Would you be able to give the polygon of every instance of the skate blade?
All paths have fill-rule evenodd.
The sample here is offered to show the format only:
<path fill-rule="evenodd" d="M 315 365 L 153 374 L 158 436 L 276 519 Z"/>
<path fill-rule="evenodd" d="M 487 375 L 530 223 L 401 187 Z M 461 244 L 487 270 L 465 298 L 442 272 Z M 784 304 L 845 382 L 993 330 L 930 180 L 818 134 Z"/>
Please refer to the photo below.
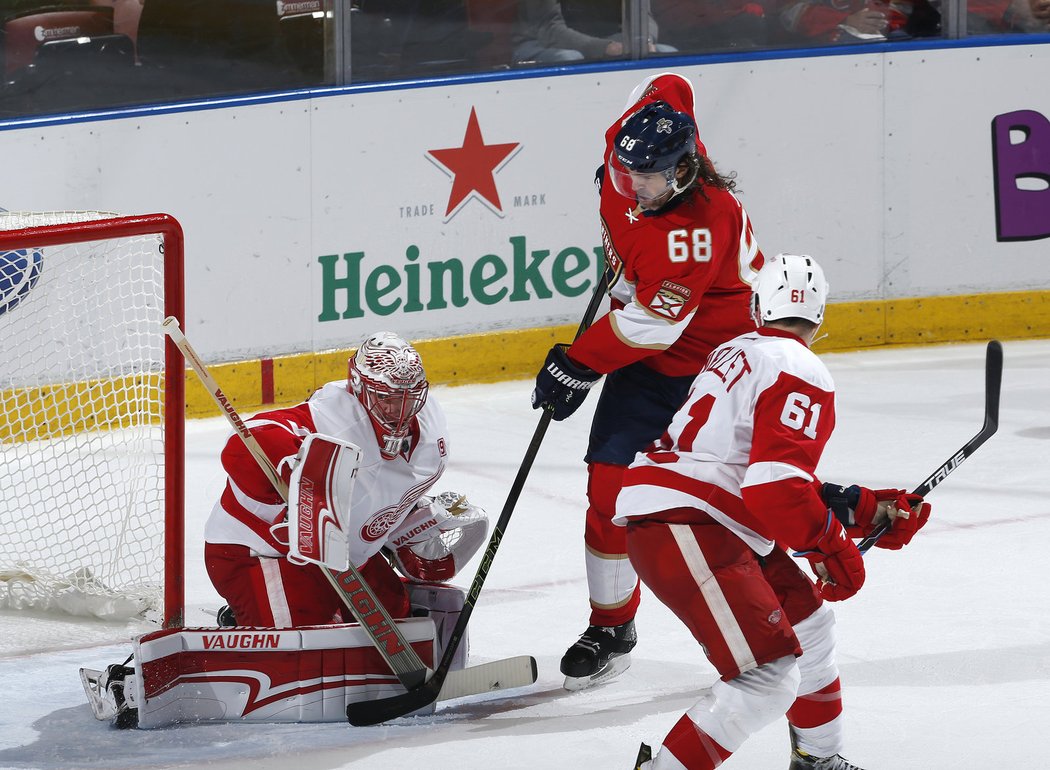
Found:
<path fill-rule="evenodd" d="M 566 677 L 564 684 L 564 689 L 573 692 L 585 689 L 603 684 L 617 677 L 628 669 L 631 664 L 630 653 L 612 659 L 604 667 L 594 674 L 588 677 Z"/>

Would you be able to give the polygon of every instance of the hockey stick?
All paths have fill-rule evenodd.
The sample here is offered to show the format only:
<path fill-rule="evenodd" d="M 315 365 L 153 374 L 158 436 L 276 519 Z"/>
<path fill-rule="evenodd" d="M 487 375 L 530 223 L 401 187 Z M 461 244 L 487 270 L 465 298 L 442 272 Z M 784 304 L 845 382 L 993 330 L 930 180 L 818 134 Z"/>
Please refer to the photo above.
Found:
<path fill-rule="evenodd" d="M 1003 360 L 1003 352 L 1001 343 L 995 339 L 987 344 L 985 371 L 985 407 L 984 422 L 981 430 L 960 449 L 934 471 L 928 478 L 912 492 L 924 498 L 998 430 L 998 426 Z M 857 545 L 860 553 L 866 553 L 891 527 L 891 522 L 883 522 Z"/>
<path fill-rule="evenodd" d="M 347 720 L 354 726 L 374 725 L 415 712 L 437 699 L 457 648 L 462 638 L 512 514 L 552 417 L 553 411 L 548 407 L 543 412 L 507 497 L 469 591 L 463 609 L 453 630 L 441 660 L 430 679 L 421 687 L 403 694 L 368 702 L 350 703 L 347 708 Z M 574 338 L 578 338 L 591 324 L 605 294 L 606 278 L 604 274 L 597 284 Z"/>
<path fill-rule="evenodd" d="M 351 562 L 346 572 L 339 572 L 320 567 L 327 580 L 337 592 L 358 623 L 369 633 L 376 648 L 404 686 L 410 691 L 425 682 L 428 669 L 404 637 L 395 623 Z M 181 330 L 177 319 L 169 316 L 163 323 L 164 330 L 180 350 L 272 485 L 287 503 L 288 487 L 203 362 L 198 356 Z"/>

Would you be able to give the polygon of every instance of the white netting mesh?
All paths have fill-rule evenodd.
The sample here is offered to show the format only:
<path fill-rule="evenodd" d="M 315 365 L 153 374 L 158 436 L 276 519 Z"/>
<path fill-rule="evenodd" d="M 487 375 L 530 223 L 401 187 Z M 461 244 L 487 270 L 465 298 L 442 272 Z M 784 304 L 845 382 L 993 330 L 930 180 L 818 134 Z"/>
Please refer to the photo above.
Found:
<path fill-rule="evenodd" d="M 111 618 L 127 618 L 161 608 L 163 591 L 164 477 L 163 385 L 164 359 L 164 287 L 162 238 L 158 235 L 25 249 L 0 249 L 0 460 L 4 482 L 0 486 L 0 607 L 54 610 Z M 111 217 L 98 212 L 16 213 L 0 213 L 0 231 Z"/>

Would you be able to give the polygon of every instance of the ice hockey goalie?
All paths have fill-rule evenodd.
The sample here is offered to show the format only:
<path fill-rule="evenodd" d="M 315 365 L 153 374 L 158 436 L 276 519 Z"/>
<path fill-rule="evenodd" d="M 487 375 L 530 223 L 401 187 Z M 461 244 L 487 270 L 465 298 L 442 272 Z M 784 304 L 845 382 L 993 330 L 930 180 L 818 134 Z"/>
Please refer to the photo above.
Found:
<path fill-rule="evenodd" d="M 81 678 L 95 717 L 121 727 L 157 728 L 184 722 L 217 721 L 286 722 L 345 722 L 348 703 L 389 697 L 406 691 L 375 647 L 369 634 L 356 623 L 287 629 L 272 629 L 241 627 L 169 629 L 146 634 L 134 640 L 132 656 L 123 664 L 109 665 L 105 670 L 81 669 Z M 414 583 L 409 587 L 414 612 L 427 616 L 396 620 L 405 638 L 428 667 L 433 668 L 463 606 L 464 594 L 459 588 L 439 583 Z M 468 649 L 460 644 L 452 670 L 464 669 Z"/>

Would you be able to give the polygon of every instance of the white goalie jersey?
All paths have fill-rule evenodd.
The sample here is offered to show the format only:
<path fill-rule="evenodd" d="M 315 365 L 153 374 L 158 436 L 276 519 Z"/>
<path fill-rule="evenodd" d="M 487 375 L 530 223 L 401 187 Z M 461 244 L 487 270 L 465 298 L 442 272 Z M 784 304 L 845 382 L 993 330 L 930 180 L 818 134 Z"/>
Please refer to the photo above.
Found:
<path fill-rule="evenodd" d="M 322 434 L 359 446 L 362 453 L 351 500 L 348 533 L 351 562 L 359 567 L 377 553 L 444 471 L 449 454 L 445 415 L 435 399 L 429 398 L 417 416 L 399 454 L 391 460 L 382 458 L 370 418 L 358 399 L 347 391 L 344 380 L 323 385 L 307 402 L 290 408 L 261 413 L 245 422 L 286 483 L 300 448 L 309 434 Z M 287 507 L 237 436 L 231 437 L 222 453 L 222 464 L 230 478 L 205 527 L 205 538 L 208 543 L 245 545 L 259 556 L 278 557 L 288 554 Z"/>

